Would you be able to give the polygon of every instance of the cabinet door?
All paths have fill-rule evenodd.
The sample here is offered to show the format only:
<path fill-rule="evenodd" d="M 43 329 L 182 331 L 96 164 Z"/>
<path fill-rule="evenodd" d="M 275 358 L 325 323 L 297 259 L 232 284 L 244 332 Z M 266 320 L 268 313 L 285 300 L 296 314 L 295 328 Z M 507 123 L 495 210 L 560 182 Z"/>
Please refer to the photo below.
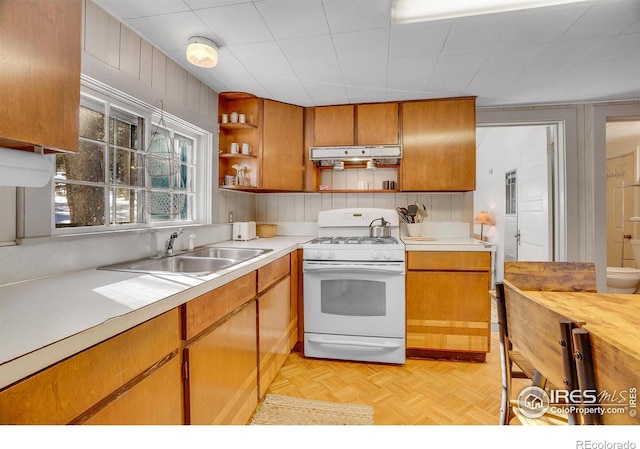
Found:
<path fill-rule="evenodd" d="M 0 91 L 0 146 L 32 150 L 34 146 L 41 146 L 51 150 L 78 151 L 80 88 L 80 76 L 82 5 L 80 0 L 38 1 L 0 1 L 0 41 L 2 46 Z"/>
<path fill-rule="evenodd" d="M 490 332 L 490 300 L 488 294 L 490 279 L 490 272 L 415 271 L 408 271 L 406 280 L 407 308 L 407 348 L 427 349 L 439 351 L 470 352 L 488 352 Z"/>
<path fill-rule="evenodd" d="M 263 146 L 260 173 L 261 182 L 259 188 L 271 190 L 303 191 L 304 148 L 303 135 L 303 111 L 301 107 L 264 99 L 263 122 Z"/>
<path fill-rule="evenodd" d="M 177 355 L 130 389 L 119 395 L 111 402 L 94 415 L 89 417 L 83 424 L 102 425 L 178 425 L 183 424 L 182 401 L 183 396 L 182 381 L 181 358 Z"/>
<path fill-rule="evenodd" d="M 330 106 L 316 107 L 314 110 L 314 146 L 325 146 L 354 145 L 354 105 L 344 105 L 342 106 Z"/>
<path fill-rule="evenodd" d="M 362 104 L 356 106 L 357 116 L 357 145 L 374 145 L 399 144 L 399 128 L 398 103 L 378 103 L 376 104 Z"/>
<path fill-rule="evenodd" d="M 72 422 L 83 422 L 87 417 L 86 412 L 90 409 L 98 410 L 101 402 L 110 400 L 126 391 L 138 380 L 142 379 L 156 366 L 171 355 L 177 353 L 179 344 L 179 313 L 177 308 L 64 360 L 0 392 L 0 424 L 64 424 Z M 157 404 L 162 404 L 162 398 L 158 398 Z"/>
<path fill-rule="evenodd" d="M 265 395 L 268 388 L 286 359 L 290 351 L 291 320 L 290 315 L 291 306 L 290 301 L 291 296 L 289 275 L 287 276 L 258 298 L 259 348 L 259 392 L 261 399 Z"/>
<path fill-rule="evenodd" d="M 403 154 L 401 165 L 401 191 L 471 191 L 475 189 L 476 150 L 475 145 L 475 99 L 471 98 L 408 102 L 402 105 L 402 132 Z"/>
<path fill-rule="evenodd" d="M 185 381 L 188 409 L 188 421 L 192 424 L 246 424 L 257 406 L 258 399 L 256 302 L 252 301 L 219 326 L 187 347 L 184 352 L 184 358 L 188 366 L 188 377 Z"/>

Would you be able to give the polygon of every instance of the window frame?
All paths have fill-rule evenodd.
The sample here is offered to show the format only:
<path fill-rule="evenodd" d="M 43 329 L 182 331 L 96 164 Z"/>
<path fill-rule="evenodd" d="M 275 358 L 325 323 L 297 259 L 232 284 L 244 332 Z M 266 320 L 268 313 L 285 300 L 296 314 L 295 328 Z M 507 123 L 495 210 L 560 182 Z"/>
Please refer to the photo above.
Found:
<path fill-rule="evenodd" d="M 173 135 L 178 134 L 194 141 L 193 156 L 193 172 L 194 198 L 189 220 L 153 220 L 148 211 L 144 211 L 144 222 L 121 224 L 111 223 L 111 206 L 109 198 L 110 189 L 118 190 L 117 182 L 108 182 L 109 167 L 105 166 L 105 178 L 101 184 L 105 191 L 105 224 L 92 226 L 55 227 L 55 170 L 52 174 L 49 191 L 50 216 L 49 227 L 51 236 L 75 234 L 105 234 L 130 230 L 147 230 L 157 228 L 211 224 L 212 206 L 212 175 L 213 171 L 211 151 L 206 150 L 212 147 L 213 137 L 211 133 L 197 126 L 187 122 L 159 108 L 152 106 L 99 82 L 83 76 L 81 83 L 81 98 L 85 98 L 105 104 L 105 121 L 107 128 L 110 117 L 110 109 L 114 108 L 143 118 L 145 123 L 142 135 L 143 141 L 142 148 L 146 151 L 153 131 L 158 124 L 170 130 Z M 151 183 L 146 175 L 144 191 L 148 191 Z M 105 159 L 110 165 L 114 162 L 110 157 Z M 53 162 L 55 166 L 55 155 L 52 155 Z"/>

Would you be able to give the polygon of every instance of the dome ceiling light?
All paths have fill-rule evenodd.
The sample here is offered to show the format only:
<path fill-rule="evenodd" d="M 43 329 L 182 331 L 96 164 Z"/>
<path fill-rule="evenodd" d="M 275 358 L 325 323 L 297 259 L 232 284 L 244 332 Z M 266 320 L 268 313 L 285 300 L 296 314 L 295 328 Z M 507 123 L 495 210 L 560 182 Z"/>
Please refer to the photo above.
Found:
<path fill-rule="evenodd" d="M 217 65 L 218 59 L 218 48 L 214 42 L 204 37 L 197 36 L 189 38 L 186 50 L 186 58 L 193 65 L 204 68 L 211 68 Z"/>

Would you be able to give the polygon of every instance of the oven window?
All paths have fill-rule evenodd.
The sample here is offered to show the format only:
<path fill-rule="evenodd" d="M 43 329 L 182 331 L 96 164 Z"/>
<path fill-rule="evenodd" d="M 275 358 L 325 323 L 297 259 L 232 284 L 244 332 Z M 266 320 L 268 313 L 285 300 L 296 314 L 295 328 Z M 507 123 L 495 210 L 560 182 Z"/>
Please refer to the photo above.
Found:
<path fill-rule="evenodd" d="M 327 314 L 349 316 L 386 316 L 386 282 L 366 280 L 323 280 L 321 283 L 321 312 Z"/>

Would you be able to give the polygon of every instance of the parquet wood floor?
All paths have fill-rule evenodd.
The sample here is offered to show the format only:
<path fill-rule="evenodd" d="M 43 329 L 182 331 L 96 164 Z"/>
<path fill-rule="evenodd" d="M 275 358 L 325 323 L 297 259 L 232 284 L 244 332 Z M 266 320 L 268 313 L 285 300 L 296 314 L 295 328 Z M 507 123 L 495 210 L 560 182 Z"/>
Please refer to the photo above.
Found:
<path fill-rule="evenodd" d="M 416 359 L 407 359 L 405 366 L 322 360 L 304 358 L 301 352 L 293 352 L 288 358 L 267 393 L 317 400 L 370 405 L 374 407 L 374 423 L 380 425 L 497 425 L 499 417 L 499 407 L 501 390 L 500 361 L 497 332 L 492 332 L 491 352 L 487 356 L 486 363 L 459 362 Z"/>

